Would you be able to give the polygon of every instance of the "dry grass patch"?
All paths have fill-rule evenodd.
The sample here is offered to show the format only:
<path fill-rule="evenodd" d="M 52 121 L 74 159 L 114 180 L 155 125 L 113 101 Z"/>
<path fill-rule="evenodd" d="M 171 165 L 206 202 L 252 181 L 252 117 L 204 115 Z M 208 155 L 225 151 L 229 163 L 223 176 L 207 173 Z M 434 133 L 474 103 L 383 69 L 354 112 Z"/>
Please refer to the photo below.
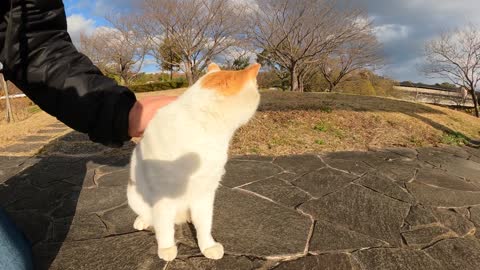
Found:
<path fill-rule="evenodd" d="M 234 138 L 231 153 L 238 154 L 280 155 L 311 153 L 323 151 L 366 150 L 370 148 L 434 146 L 444 144 L 462 144 L 465 138 L 480 138 L 480 120 L 464 113 L 440 107 L 420 104 L 387 98 L 338 94 L 274 92 L 268 91 L 262 93 L 262 101 L 259 111 L 253 120 L 239 131 Z"/>

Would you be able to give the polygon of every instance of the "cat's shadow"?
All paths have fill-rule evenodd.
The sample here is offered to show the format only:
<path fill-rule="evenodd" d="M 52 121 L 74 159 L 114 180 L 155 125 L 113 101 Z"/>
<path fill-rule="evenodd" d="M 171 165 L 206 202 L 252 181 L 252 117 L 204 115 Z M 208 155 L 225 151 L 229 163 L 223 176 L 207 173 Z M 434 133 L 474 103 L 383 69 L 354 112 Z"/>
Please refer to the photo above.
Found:
<path fill-rule="evenodd" d="M 185 195 L 191 176 L 197 171 L 200 166 L 200 156 L 196 153 L 188 153 L 173 161 L 155 160 L 144 160 L 135 167 L 135 175 L 142 175 L 142 181 L 137 181 L 135 186 L 137 191 L 150 206 L 163 199 L 175 199 Z"/>

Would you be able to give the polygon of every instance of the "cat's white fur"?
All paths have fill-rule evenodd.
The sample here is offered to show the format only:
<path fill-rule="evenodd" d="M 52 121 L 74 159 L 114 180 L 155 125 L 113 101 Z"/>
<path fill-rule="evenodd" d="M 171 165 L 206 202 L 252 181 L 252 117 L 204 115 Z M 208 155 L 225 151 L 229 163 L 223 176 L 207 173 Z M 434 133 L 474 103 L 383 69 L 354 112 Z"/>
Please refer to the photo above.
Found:
<path fill-rule="evenodd" d="M 215 192 L 223 175 L 230 141 L 236 130 L 253 116 L 258 106 L 260 98 L 256 82 L 257 69 L 254 76 L 245 84 L 241 90 L 232 95 L 227 95 L 214 89 L 202 89 L 202 78 L 174 102 L 158 111 L 147 128 L 142 139 L 134 150 L 131 161 L 131 181 L 128 186 L 127 193 L 129 205 L 138 216 L 134 224 L 135 229 L 143 230 L 153 226 L 157 240 L 159 257 L 167 261 L 175 259 L 177 251 L 174 235 L 174 225 L 188 221 L 193 223 L 196 229 L 199 248 L 206 257 L 213 259 L 223 258 L 223 246 L 215 241 L 211 234 Z M 215 70 L 210 73 L 222 71 Z"/>

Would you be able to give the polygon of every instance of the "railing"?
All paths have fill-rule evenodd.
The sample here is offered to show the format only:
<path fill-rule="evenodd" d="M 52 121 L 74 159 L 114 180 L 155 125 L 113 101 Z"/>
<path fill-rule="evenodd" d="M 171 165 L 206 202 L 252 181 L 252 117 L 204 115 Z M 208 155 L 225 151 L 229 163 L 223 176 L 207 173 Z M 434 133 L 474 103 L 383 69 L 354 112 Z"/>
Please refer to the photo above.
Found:
<path fill-rule="evenodd" d="M 27 96 L 24 94 L 12 94 L 14 95 L 9 95 L 9 99 L 22 98 L 23 98 Z M 0 100 L 3 100 L 7 98 L 4 96 L 0 96 Z"/>

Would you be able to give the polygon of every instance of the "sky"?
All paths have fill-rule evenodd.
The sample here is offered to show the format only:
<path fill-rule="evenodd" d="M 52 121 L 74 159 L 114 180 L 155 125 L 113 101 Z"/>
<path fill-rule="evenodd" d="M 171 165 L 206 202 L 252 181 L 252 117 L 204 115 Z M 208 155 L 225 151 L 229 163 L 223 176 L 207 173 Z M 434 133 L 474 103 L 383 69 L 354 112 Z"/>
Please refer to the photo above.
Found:
<path fill-rule="evenodd" d="M 438 78 L 428 78 L 419 70 L 424 60 L 424 43 L 438 36 L 441 32 L 472 23 L 480 26 L 480 0 L 349 0 L 352 4 L 366 10 L 373 21 L 376 36 L 382 43 L 386 66 L 379 73 L 399 81 L 409 81 L 430 83 L 446 81 Z M 132 8 L 132 0 L 64 0 L 68 20 L 69 32 L 76 43 L 81 31 L 93 32 L 95 28 L 109 25 L 103 17 L 107 14 L 112 12 L 111 3 L 115 2 L 115 9 L 122 9 L 127 10 Z M 147 72 L 153 72 L 157 70 L 155 63 L 150 59 L 143 70 Z"/>

